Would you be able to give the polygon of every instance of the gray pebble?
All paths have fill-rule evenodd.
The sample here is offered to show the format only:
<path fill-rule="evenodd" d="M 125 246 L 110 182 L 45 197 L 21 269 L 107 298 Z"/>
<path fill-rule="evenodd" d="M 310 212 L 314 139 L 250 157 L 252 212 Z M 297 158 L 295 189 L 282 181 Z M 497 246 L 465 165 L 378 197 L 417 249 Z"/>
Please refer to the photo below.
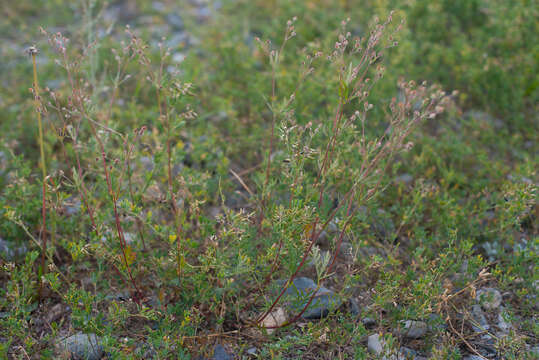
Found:
<path fill-rule="evenodd" d="M 502 296 L 500 292 L 496 289 L 492 288 L 484 288 L 477 291 L 476 299 L 481 305 L 485 310 L 495 310 L 501 305 L 502 301 Z"/>
<path fill-rule="evenodd" d="M 490 329 L 490 327 L 488 323 L 484 314 L 479 305 L 473 305 L 472 308 L 472 313 L 471 313 L 474 323 L 472 323 L 472 327 L 475 332 L 478 333 L 483 332 Z"/>
<path fill-rule="evenodd" d="M 403 325 L 403 330 L 398 333 L 407 338 L 417 339 L 423 337 L 427 332 L 428 325 L 423 321 L 407 320 L 402 323 Z"/>
<path fill-rule="evenodd" d="M 233 355 L 229 354 L 226 350 L 221 344 L 217 344 L 214 348 L 214 354 L 212 359 L 215 360 L 232 360 L 234 359 Z"/>
<path fill-rule="evenodd" d="M 288 313 L 296 313 L 302 310 L 307 303 L 310 296 L 317 286 L 313 280 L 305 277 L 297 277 L 285 292 L 285 295 L 289 301 L 288 308 Z M 315 296 L 306 311 L 302 315 L 304 319 L 319 319 L 328 315 L 331 310 L 338 308 L 341 304 L 340 299 L 330 290 L 324 287 L 320 287 L 317 291 Z M 281 285 L 285 282 L 281 281 L 279 282 Z"/>
<path fill-rule="evenodd" d="M 368 337 L 368 344 L 367 346 L 369 351 L 374 354 L 379 355 L 382 353 L 383 349 L 383 344 L 380 338 L 379 334 L 373 334 Z"/>
<path fill-rule="evenodd" d="M 94 334 L 87 334 L 79 333 L 58 341 L 58 346 L 63 353 L 67 352 L 74 360 L 98 360 L 102 358 L 103 354 L 103 348 L 99 337 Z"/>

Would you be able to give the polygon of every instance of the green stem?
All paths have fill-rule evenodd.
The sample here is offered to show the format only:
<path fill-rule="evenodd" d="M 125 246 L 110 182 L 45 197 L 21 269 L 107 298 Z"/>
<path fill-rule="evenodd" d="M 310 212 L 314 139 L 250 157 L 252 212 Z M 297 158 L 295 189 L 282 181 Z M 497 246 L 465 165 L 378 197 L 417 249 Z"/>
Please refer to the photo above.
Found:
<path fill-rule="evenodd" d="M 41 238 L 43 246 L 42 247 L 41 275 L 44 275 L 46 271 L 46 255 L 47 249 L 46 226 L 46 166 L 45 159 L 43 135 L 43 129 L 41 113 L 39 102 L 39 91 L 37 73 L 36 57 L 37 51 L 31 52 L 33 65 L 34 88 L 35 104 L 38 118 L 39 140 L 41 160 L 42 178 L 43 183 L 42 194 L 42 221 Z"/>

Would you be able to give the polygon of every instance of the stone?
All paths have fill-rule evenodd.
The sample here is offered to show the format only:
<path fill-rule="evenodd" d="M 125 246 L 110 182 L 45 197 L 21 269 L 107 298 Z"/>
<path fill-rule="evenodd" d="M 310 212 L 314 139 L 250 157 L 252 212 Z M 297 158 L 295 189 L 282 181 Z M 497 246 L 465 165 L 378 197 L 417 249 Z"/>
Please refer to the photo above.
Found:
<path fill-rule="evenodd" d="M 411 185 L 414 180 L 414 177 L 411 175 L 407 173 L 403 173 L 405 174 L 400 175 L 395 178 L 395 182 L 397 183 L 401 183 L 407 186 Z"/>
<path fill-rule="evenodd" d="M 349 263 L 353 262 L 355 257 L 354 255 L 354 251 L 353 246 L 348 242 L 344 242 L 344 240 L 341 244 L 338 255 L 338 257 L 344 260 Z"/>
<path fill-rule="evenodd" d="M 428 322 L 428 331 L 435 332 L 439 332 L 447 330 L 447 325 L 444 319 L 438 314 L 434 313 L 429 315 Z"/>
<path fill-rule="evenodd" d="M 328 247 L 329 245 L 329 240 L 330 238 L 328 234 L 324 229 L 323 231 L 321 231 L 316 240 L 316 244 L 324 247 Z"/>
<path fill-rule="evenodd" d="M 100 338 L 93 334 L 87 334 L 79 333 L 58 341 L 58 346 L 62 352 L 68 354 L 72 359 L 79 360 L 98 360 L 102 358 L 104 352 L 102 347 Z"/>
<path fill-rule="evenodd" d="M 283 325 L 287 320 L 286 312 L 281 306 L 275 309 L 265 317 L 261 324 L 264 329 L 265 327 L 268 334 L 271 334 L 277 329 L 272 327 L 277 327 Z"/>
<path fill-rule="evenodd" d="M 328 223 L 327 230 L 330 234 L 338 234 L 339 232 L 339 228 L 335 221 L 331 221 Z"/>
<path fill-rule="evenodd" d="M 175 13 L 169 13 L 166 17 L 166 19 L 167 23 L 171 25 L 173 27 L 179 30 L 183 30 L 184 26 L 184 23 L 182 17 Z"/>
<path fill-rule="evenodd" d="M 501 307 L 500 312 L 498 315 L 497 320 L 497 327 L 504 333 L 508 333 L 512 326 L 511 323 L 506 321 L 505 319 L 506 315 L 506 313 L 503 307 Z"/>
<path fill-rule="evenodd" d="M 209 7 L 205 6 L 201 7 L 199 7 L 195 9 L 196 16 L 199 21 L 199 22 L 203 22 L 207 20 L 208 20 L 211 15 L 211 10 Z"/>
<path fill-rule="evenodd" d="M 502 301 L 502 296 L 500 292 L 496 289 L 492 288 L 484 288 L 477 291 L 476 300 L 481 304 L 482 308 L 488 311 L 497 309 L 501 305 Z"/>
<path fill-rule="evenodd" d="M 474 332 L 479 333 L 489 330 L 490 328 L 485 316 L 479 305 L 473 305 L 472 307 L 472 311 L 471 313 L 473 322 L 472 323 L 472 327 L 474 331 Z"/>
<path fill-rule="evenodd" d="M 139 158 L 140 164 L 145 171 L 149 172 L 153 171 L 154 167 L 155 167 L 154 160 L 152 157 L 147 156 L 143 156 Z"/>
<path fill-rule="evenodd" d="M 217 219 L 218 216 L 223 213 L 223 212 L 220 206 L 210 206 L 207 211 L 208 216 L 212 219 Z"/>
<path fill-rule="evenodd" d="M 217 344 L 214 348 L 214 352 L 212 360 L 233 360 L 234 356 L 227 352 L 225 348 L 221 344 Z"/>
<path fill-rule="evenodd" d="M 418 359 L 419 356 L 418 356 L 416 351 L 412 349 L 405 347 L 401 347 L 400 349 L 400 353 L 401 353 L 403 358 L 406 359 Z"/>
<path fill-rule="evenodd" d="M 9 261 L 16 259 L 14 258 L 22 257 L 28 250 L 25 245 L 16 246 L 13 242 L 7 241 L 0 237 L 0 258 Z"/>
<path fill-rule="evenodd" d="M 423 337 L 427 332 L 428 327 L 426 323 L 422 321 L 408 320 L 402 322 L 403 327 L 402 330 L 399 330 L 399 334 L 407 338 L 416 339 Z"/>
<path fill-rule="evenodd" d="M 164 13 L 167 9 L 166 6 L 161 2 L 156 1 L 152 2 L 152 9 L 158 12 Z"/>
<path fill-rule="evenodd" d="M 252 347 L 246 350 L 246 352 L 247 354 L 252 356 L 256 356 L 257 352 L 257 348 L 256 347 Z"/>
<path fill-rule="evenodd" d="M 384 346 L 384 342 L 380 339 L 380 335 L 378 334 L 373 334 L 368 337 L 368 342 L 367 347 L 370 352 L 377 355 L 380 355 L 383 351 Z"/>
<path fill-rule="evenodd" d="M 376 325 L 376 320 L 373 320 L 375 319 L 368 317 L 366 317 L 361 320 L 363 325 L 366 327 L 370 327 Z"/>
<path fill-rule="evenodd" d="M 359 316 L 361 312 L 360 308 L 359 303 L 356 298 L 353 298 L 349 299 L 349 309 L 351 314 L 355 316 Z"/>
<path fill-rule="evenodd" d="M 169 47 L 173 50 L 174 50 L 189 43 L 189 34 L 188 34 L 184 32 L 178 32 L 173 34 L 166 40 L 166 44 L 168 48 Z"/>
<path fill-rule="evenodd" d="M 80 198 L 76 197 L 70 197 L 64 201 L 63 206 L 64 211 L 65 215 L 69 216 L 73 216 L 79 214 L 81 209 L 81 202 Z"/>
<path fill-rule="evenodd" d="M 112 301 L 127 301 L 131 299 L 129 292 L 125 291 L 118 291 L 120 292 L 115 292 L 105 296 L 105 300 Z"/>
<path fill-rule="evenodd" d="M 481 335 L 480 340 L 477 344 L 478 345 L 477 349 L 482 356 L 489 358 L 495 357 L 497 353 L 496 346 L 496 340 L 489 334 L 485 334 Z"/>
<path fill-rule="evenodd" d="M 304 277 L 297 277 L 284 293 L 289 303 L 288 304 L 289 312 L 298 312 L 302 310 L 308 302 L 310 297 L 317 287 L 316 283 L 311 279 Z M 320 287 L 317 291 L 315 296 L 310 304 L 302 316 L 305 319 L 319 319 L 327 316 L 331 310 L 338 308 L 342 303 L 338 297 L 330 290 L 324 287 Z"/>
<path fill-rule="evenodd" d="M 66 309 L 63 304 L 59 303 L 55 305 L 48 311 L 48 312 L 46 316 L 46 320 L 49 324 L 58 320 L 62 317 L 65 312 L 69 310 L 69 308 Z"/>
<path fill-rule="evenodd" d="M 368 342 L 367 346 L 369 351 L 377 356 L 383 360 L 405 360 L 406 356 L 399 352 L 399 353 L 386 356 L 381 356 L 387 354 L 387 345 L 385 341 L 381 338 L 379 334 L 373 334 L 368 337 Z"/>

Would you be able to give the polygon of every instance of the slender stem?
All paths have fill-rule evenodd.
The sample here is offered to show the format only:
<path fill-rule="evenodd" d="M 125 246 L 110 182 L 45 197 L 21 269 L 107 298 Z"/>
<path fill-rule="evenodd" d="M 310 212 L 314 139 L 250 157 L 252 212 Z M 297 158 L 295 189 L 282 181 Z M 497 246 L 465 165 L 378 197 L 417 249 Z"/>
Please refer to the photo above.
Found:
<path fill-rule="evenodd" d="M 37 50 L 31 52 L 32 57 L 33 69 L 34 91 L 36 111 L 37 111 L 39 135 L 39 141 L 41 161 L 42 177 L 42 217 L 41 240 L 43 245 L 42 248 L 41 271 L 41 275 L 44 275 L 46 271 L 46 256 L 47 248 L 46 225 L 46 166 L 44 150 L 43 131 L 41 112 L 39 101 L 39 90 L 37 74 L 37 69 L 36 58 Z"/>

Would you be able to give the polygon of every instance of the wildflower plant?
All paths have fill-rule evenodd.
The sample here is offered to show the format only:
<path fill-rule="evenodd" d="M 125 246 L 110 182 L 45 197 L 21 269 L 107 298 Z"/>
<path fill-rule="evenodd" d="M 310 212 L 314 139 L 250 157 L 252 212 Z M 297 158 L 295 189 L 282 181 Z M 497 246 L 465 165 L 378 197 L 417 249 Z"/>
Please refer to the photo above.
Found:
<path fill-rule="evenodd" d="M 530 22 L 500 23 L 503 7 L 518 15 L 523 4 L 502 6 L 501 0 L 486 14 L 473 2 L 416 1 L 390 12 L 385 3 L 366 1 L 360 7 L 350 1 L 223 1 L 219 9 L 211 2 L 192 2 L 185 6 L 216 12 L 207 20 L 167 11 L 172 2 L 116 1 L 110 6 L 91 0 L 69 8 L 60 2 L 40 2 L 47 15 L 40 43 L 38 57 L 18 63 L 8 49 L 0 66 L 5 86 L 0 91 L 0 192 L 0 339 L 0 358 L 55 358 L 59 338 L 77 332 L 95 334 L 110 358 L 168 358 L 211 357 L 217 344 L 241 357 L 279 358 L 368 358 L 365 338 L 377 333 L 387 353 L 400 356 L 405 345 L 426 356 L 459 358 L 468 354 L 483 354 L 470 311 L 480 287 L 500 288 L 504 309 L 486 317 L 491 323 L 500 314 L 510 330 L 500 335 L 497 324 L 488 329 L 494 351 L 518 359 L 537 336 L 533 316 L 536 281 L 531 275 L 537 263 L 534 146 L 530 133 L 506 133 L 512 122 L 527 126 L 524 117 L 534 92 L 533 81 L 518 74 L 510 86 L 521 84 L 514 94 L 484 92 L 510 76 L 492 64 L 524 64 L 526 74 L 530 71 L 530 47 L 516 51 L 507 39 L 532 32 L 519 26 Z M 484 109 L 518 109 L 515 120 L 490 117 L 467 108 L 498 98 L 500 104 L 489 103 Z M 404 325 L 422 322 L 429 329 L 423 338 L 412 340 L 403 335 Z M 0 20 L 0 29 L 34 43 L 34 33 L 28 35 L 9 21 Z M 322 319 L 308 320 L 320 297 L 332 301 Z M 21 0 L 10 9 L 19 15 L 36 6 L 31 1 Z M 67 11 L 83 24 L 58 29 Z M 441 22 L 456 25 L 448 33 L 435 19 L 454 10 Z M 489 38 L 491 29 L 503 34 L 503 44 Z M 501 105 L 518 94 L 524 97 L 512 107 Z M 302 281 L 311 285 L 310 292 L 299 289 Z M 508 48 L 515 51 L 510 57 L 497 51 Z M 464 73 L 482 82 L 467 83 Z M 376 12 L 383 18 L 366 19 Z M 489 79 L 490 72 L 504 76 Z"/>
<path fill-rule="evenodd" d="M 285 94 L 277 100 L 275 74 L 285 43 L 295 35 L 294 24 L 296 18 L 288 21 L 284 39 L 278 51 L 271 48 L 271 41 L 260 42 L 272 69 L 272 89 L 270 109 L 272 113 L 268 155 L 266 159 L 266 176 L 263 184 L 258 227 L 262 228 L 265 211 L 280 213 L 276 218 L 281 221 L 284 206 L 284 216 L 293 216 L 297 221 L 297 213 L 305 213 L 307 220 L 302 231 L 289 234 L 278 232 L 272 238 L 279 239 L 277 245 L 272 244 L 270 248 L 274 255 L 268 278 L 276 271 L 283 252 L 297 258 L 287 281 L 275 299 L 256 321 L 261 323 L 275 307 L 287 289 L 306 263 L 319 236 L 336 217 L 341 218 L 339 232 L 332 247 L 333 251 L 327 264 L 321 264 L 322 258 L 315 256 L 317 270 L 324 267 L 323 273 L 318 275 L 320 281 L 332 273 L 343 239 L 359 208 L 378 195 L 381 190 L 382 174 L 395 156 L 404 151 L 410 150 L 413 144 L 406 141 L 411 132 L 423 121 L 434 118 L 442 112 L 450 99 L 444 92 L 436 87 L 402 81 L 398 85 L 402 96 L 398 101 L 395 96 L 389 105 L 388 125 L 383 134 L 373 139 L 366 139 L 364 127 L 369 126 L 368 115 L 374 106 L 370 97 L 371 90 L 383 76 L 385 67 L 375 64 L 387 48 L 398 45 L 393 36 L 399 27 L 390 32 L 393 19 L 392 12 L 384 23 L 376 20 L 367 38 L 353 38 L 346 28 L 350 19 L 343 21 L 333 50 L 324 56 L 318 51 L 313 54 L 307 54 L 300 66 L 297 86 L 291 94 Z M 310 120 L 305 124 L 298 123 L 294 113 L 294 100 L 304 81 L 315 71 L 316 63 L 324 58 L 332 65 L 336 81 L 328 86 L 338 93 L 338 101 L 333 107 L 333 116 L 329 119 Z M 272 172 L 272 157 L 275 121 L 286 160 L 277 172 Z M 288 204 L 275 204 L 272 209 L 266 205 L 273 192 L 287 190 Z M 300 318 L 315 296 L 315 291 L 300 313 L 292 317 L 288 324 Z M 271 219 L 275 216 L 270 216 L 266 231 L 275 232 Z M 268 186 L 271 172 L 274 187 Z M 294 252 L 286 246 L 297 247 Z"/>

